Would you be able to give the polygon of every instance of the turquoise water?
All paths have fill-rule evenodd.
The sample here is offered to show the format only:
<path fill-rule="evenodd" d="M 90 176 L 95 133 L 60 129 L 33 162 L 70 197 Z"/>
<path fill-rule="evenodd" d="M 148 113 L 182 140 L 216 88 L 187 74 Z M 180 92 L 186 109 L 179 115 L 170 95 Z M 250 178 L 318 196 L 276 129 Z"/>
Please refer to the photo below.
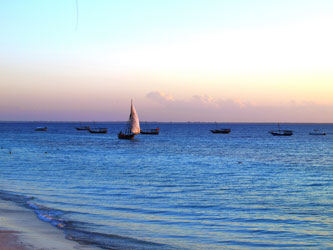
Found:
<path fill-rule="evenodd" d="M 199 123 L 152 123 L 145 126 L 160 128 L 160 135 L 137 135 L 134 141 L 117 140 L 117 132 L 125 126 L 121 123 L 102 123 L 97 125 L 108 128 L 108 134 L 91 134 L 86 131 L 76 131 L 74 127 L 80 125 L 73 123 L 0 123 L 0 197 L 13 200 L 34 210 L 39 218 L 50 223 L 64 231 L 68 238 L 110 249 L 256 249 L 260 248 L 279 249 L 333 249 L 333 125 L 323 124 L 283 124 L 282 128 L 294 130 L 294 135 L 290 137 L 274 137 L 267 132 L 276 128 L 276 124 L 223 124 L 232 130 L 230 134 L 211 134 L 208 129 L 215 129 L 215 124 Z M 309 136 L 309 132 L 316 128 L 326 131 L 327 136 Z M 46 125 L 50 129 L 46 132 L 34 132 L 35 127 Z"/>

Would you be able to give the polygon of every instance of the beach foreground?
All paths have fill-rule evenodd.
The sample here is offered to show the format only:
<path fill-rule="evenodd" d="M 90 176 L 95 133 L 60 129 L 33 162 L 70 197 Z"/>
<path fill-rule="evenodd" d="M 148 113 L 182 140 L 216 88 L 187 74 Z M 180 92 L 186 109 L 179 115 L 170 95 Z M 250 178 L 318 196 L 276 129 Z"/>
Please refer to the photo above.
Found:
<path fill-rule="evenodd" d="M 0 230 L 0 249 L 5 250 L 27 250 L 32 248 L 25 246 L 25 244 L 24 243 L 19 241 L 17 234 L 19 232 L 4 230 Z"/>
<path fill-rule="evenodd" d="M 50 250 L 77 249 L 81 250 L 92 249 L 97 249 L 90 246 L 81 245 L 77 242 L 66 239 L 62 231 L 45 222 L 40 221 L 32 211 L 23 207 L 21 207 L 10 201 L 0 200 L 0 250 L 30 250 L 41 249 Z"/>

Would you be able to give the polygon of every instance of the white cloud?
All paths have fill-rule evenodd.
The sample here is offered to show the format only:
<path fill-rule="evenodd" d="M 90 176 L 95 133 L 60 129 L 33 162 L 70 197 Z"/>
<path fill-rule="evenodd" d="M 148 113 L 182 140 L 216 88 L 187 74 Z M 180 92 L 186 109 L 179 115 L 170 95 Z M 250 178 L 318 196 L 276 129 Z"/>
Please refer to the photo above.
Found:
<path fill-rule="evenodd" d="M 151 120 L 164 121 L 201 121 L 210 122 L 214 121 L 227 122 L 333 122 L 333 106 L 323 105 L 319 105 L 315 103 L 305 101 L 301 103 L 293 101 L 279 105 L 255 105 L 249 102 L 242 102 L 230 99 L 217 99 L 207 96 L 195 95 L 188 99 L 177 99 L 167 94 L 154 91 L 145 96 L 154 102 L 162 105 L 151 107 L 144 111 L 145 116 Z"/>
<path fill-rule="evenodd" d="M 150 92 L 145 96 L 152 100 L 159 103 L 165 103 L 174 101 L 173 97 L 170 95 L 165 94 L 161 92 L 155 91 L 154 92 Z"/>

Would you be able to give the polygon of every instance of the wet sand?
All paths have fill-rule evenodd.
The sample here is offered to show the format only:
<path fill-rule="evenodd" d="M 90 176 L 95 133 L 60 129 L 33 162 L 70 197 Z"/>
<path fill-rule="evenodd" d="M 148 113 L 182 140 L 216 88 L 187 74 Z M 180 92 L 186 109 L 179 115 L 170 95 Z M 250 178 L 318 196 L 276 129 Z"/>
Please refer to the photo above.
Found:
<path fill-rule="evenodd" d="M 0 230 L 0 249 L 5 250 L 28 250 L 29 248 L 24 246 L 24 243 L 20 242 L 18 236 L 17 237 L 18 232 L 5 230 Z"/>
<path fill-rule="evenodd" d="M 60 230 L 45 222 L 39 220 L 36 216 L 33 211 L 23 207 L 21 207 L 10 201 L 0 200 L 0 249 L 3 250 L 56 250 L 70 250 L 74 249 L 76 250 L 99 249 L 91 246 L 82 245 L 77 242 L 66 239 L 64 233 Z"/>

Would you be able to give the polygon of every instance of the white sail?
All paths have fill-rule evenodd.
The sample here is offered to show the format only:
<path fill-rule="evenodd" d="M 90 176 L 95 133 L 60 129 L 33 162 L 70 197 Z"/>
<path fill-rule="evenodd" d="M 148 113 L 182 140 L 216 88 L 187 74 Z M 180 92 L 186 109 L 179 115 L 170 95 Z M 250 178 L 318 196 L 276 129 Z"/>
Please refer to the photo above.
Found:
<path fill-rule="evenodd" d="M 135 134 L 139 134 L 140 132 L 140 125 L 138 116 L 134 106 L 131 100 L 131 110 L 129 119 L 130 123 L 130 128 L 132 133 Z"/>

